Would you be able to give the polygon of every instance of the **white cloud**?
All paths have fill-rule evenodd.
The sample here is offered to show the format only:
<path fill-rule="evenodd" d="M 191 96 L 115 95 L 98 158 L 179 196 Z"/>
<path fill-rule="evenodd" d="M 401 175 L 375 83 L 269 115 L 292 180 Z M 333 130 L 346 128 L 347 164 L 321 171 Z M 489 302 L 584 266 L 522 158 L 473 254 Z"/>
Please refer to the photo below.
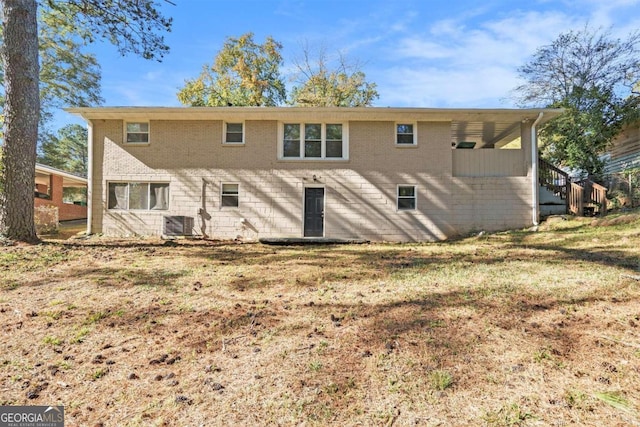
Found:
<path fill-rule="evenodd" d="M 580 24 L 580 20 L 559 12 L 515 11 L 498 19 L 475 22 L 473 28 L 466 22 L 449 19 L 432 24 L 425 33 L 403 38 L 392 51 L 393 62 L 384 74 L 384 83 L 379 82 L 381 97 L 379 104 L 390 105 L 408 105 L 442 107 L 487 107 L 512 106 L 512 102 L 508 99 L 510 92 L 519 84 L 517 68 L 525 63 L 538 47 L 550 42 L 561 32 Z"/>
<path fill-rule="evenodd" d="M 503 99 L 508 95 L 508 90 L 518 85 L 517 77 L 511 72 L 500 67 L 486 67 L 475 70 L 460 70 L 454 71 L 437 68 L 430 68 L 419 70 L 415 70 L 404 68 L 396 68 L 389 70 L 386 84 L 381 89 L 381 97 L 378 105 L 401 106 L 436 107 L 498 107 L 513 106 Z"/>

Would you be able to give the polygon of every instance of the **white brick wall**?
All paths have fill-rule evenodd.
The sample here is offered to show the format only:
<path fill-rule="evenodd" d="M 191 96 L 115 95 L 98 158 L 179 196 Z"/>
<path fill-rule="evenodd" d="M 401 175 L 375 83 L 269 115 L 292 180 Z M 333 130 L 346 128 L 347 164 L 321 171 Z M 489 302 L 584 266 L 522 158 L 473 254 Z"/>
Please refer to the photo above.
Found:
<path fill-rule="evenodd" d="M 222 121 L 152 121 L 149 146 L 123 146 L 123 122 L 118 120 L 100 120 L 93 123 L 94 146 L 93 217 L 92 232 L 110 235 L 161 235 L 164 215 L 185 215 L 194 217 L 194 234 L 223 239 L 240 238 L 252 240 L 262 237 L 301 237 L 303 228 L 303 196 L 305 186 L 321 185 L 325 186 L 325 237 L 360 238 L 391 241 L 433 241 L 477 230 L 496 230 L 530 225 L 531 197 L 530 177 L 525 176 L 501 177 L 452 177 L 451 127 L 449 122 L 418 122 L 418 146 L 414 148 L 397 148 L 394 144 L 394 122 L 349 122 L 349 161 L 323 162 L 277 161 L 277 121 L 246 121 L 245 145 L 229 147 L 222 144 Z M 170 183 L 170 207 L 168 211 L 105 211 L 108 181 L 158 181 Z M 417 211 L 396 211 L 396 190 L 398 184 L 417 185 Z M 238 183 L 240 187 L 240 208 L 220 208 L 221 183 Z M 526 163 L 528 142 L 524 129 L 522 157 Z"/>

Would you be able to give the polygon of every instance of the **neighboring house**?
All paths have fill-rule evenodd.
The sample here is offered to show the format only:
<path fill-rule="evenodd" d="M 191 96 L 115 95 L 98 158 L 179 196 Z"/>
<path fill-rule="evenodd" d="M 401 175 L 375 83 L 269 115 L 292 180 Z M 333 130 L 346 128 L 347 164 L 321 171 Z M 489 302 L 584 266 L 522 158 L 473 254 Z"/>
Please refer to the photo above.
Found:
<path fill-rule="evenodd" d="M 224 107 L 208 108 L 117 107 L 113 108 L 72 108 L 67 110 L 83 117 L 89 124 L 89 232 L 110 235 L 140 235 L 185 234 L 225 239 L 292 238 L 353 238 L 377 241 L 433 241 L 481 230 L 491 231 L 531 226 L 538 221 L 537 155 L 535 141 L 535 127 L 560 114 L 561 110 L 380 108 Z"/>
<path fill-rule="evenodd" d="M 63 199 L 63 189 L 71 187 L 76 188 L 87 188 L 87 179 L 55 168 L 40 164 L 36 164 L 35 173 L 35 191 L 34 206 L 54 206 L 58 208 L 58 220 L 61 221 L 87 218 L 87 208 L 86 203 L 65 202 Z"/>
<path fill-rule="evenodd" d="M 613 141 L 611 147 L 608 151 L 605 157 L 605 174 L 616 174 L 632 168 L 640 168 L 640 121 L 624 128 Z"/>

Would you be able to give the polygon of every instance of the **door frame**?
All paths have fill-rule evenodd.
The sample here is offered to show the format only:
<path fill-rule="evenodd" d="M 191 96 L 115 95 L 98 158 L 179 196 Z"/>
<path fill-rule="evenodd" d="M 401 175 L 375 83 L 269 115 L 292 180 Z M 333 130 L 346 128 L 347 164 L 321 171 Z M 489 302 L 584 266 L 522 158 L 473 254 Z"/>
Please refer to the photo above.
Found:
<path fill-rule="evenodd" d="M 326 210 L 326 186 L 322 184 L 310 185 L 305 185 L 303 189 L 302 196 L 302 210 L 301 233 L 302 238 L 315 238 L 305 236 L 305 226 L 306 204 L 306 192 L 307 188 L 319 188 L 323 189 L 323 201 L 322 236 L 324 238 L 326 230 L 325 224 L 326 224 L 325 218 Z"/>

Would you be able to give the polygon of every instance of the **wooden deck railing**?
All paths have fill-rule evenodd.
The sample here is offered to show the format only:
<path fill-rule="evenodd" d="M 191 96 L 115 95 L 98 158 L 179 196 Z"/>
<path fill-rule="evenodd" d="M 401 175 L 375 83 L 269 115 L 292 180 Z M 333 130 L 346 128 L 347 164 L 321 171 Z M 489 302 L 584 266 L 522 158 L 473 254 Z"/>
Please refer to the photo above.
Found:
<path fill-rule="evenodd" d="M 538 175 L 539 185 L 543 186 L 566 202 L 567 212 L 570 209 L 569 196 L 571 189 L 571 182 L 568 173 L 554 166 L 548 162 L 542 159 L 539 159 L 539 166 Z"/>
<path fill-rule="evenodd" d="M 542 159 L 539 159 L 539 168 L 538 172 L 539 184 L 543 186 L 566 202 L 567 211 L 579 216 L 600 214 L 602 216 L 606 215 L 607 211 L 607 197 L 606 199 L 607 188 L 590 180 L 584 180 L 576 182 L 571 182 L 569 175 L 565 172 Z"/>
<path fill-rule="evenodd" d="M 592 215 L 596 215 L 605 216 L 607 212 L 607 197 L 606 199 L 607 188 L 590 180 L 583 180 L 575 183 L 571 183 L 571 188 L 569 200 L 569 211 L 574 214 L 579 216 Z"/>

